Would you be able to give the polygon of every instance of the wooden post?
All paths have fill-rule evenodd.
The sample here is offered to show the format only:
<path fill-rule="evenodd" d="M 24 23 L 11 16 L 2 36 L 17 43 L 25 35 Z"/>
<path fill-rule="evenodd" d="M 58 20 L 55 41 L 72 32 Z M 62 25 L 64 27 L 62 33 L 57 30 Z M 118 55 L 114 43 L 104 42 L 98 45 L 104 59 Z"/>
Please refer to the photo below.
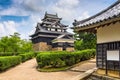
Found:
<path fill-rule="evenodd" d="M 107 64 L 107 49 L 105 50 L 106 58 L 106 72 L 105 70 L 106 75 L 108 75 L 108 71 L 107 68 L 108 70 L 107 66 L 108 62 Z"/>
<path fill-rule="evenodd" d="M 120 76 L 120 46 L 119 48 L 119 78 Z"/>

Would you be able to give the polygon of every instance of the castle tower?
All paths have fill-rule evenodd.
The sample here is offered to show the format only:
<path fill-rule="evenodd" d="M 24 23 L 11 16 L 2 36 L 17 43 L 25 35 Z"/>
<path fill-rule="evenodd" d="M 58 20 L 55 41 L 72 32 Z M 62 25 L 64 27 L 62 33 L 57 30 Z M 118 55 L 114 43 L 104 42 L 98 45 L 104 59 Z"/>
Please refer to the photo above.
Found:
<path fill-rule="evenodd" d="M 68 26 L 61 23 L 62 18 L 59 18 L 57 14 L 53 15 L 55 14 L 48 14 L 46 11 L 44 18 L 42 19 L 42 23 L 37 23 L 37 25 L 35 33 L 32 36 L 31 34 L 32 40 L 31 38 L 33 45 L 33 49 L 36 51 L 47 51 L 56 50 L 63 51 L 61 50 L 73 51 L 74 49 L 74 43 L 73 34 L 69 33 L 66 31 Z"/>

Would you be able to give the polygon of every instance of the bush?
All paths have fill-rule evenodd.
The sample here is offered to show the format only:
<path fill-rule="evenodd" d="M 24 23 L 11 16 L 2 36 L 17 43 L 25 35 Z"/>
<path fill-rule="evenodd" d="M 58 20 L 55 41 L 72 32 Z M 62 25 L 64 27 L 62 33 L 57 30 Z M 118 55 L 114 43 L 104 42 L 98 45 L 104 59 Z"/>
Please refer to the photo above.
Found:
<path fill-rule="evenodd" d="M 14 56 L 19 54 L 21 53 L 15 52 L 0 52 L 0 56 Z"/>
<path fill-rule="evenodd" d="M 21 57 L 19 56 L 8 56 L 4 57 L 0 57 L 0 71 L 3 71 L 9 68 L 21 63 Z"/>
<path fill-rule="evenodd" d="M 19 56 L 23 57 L 22 58 L 22 62 L 26 62 L 24 61 L 31 59 L 36 55 L 32 52 L 27 52 L 29 53 L 20 54 Z"/>
<path fill-rule="evenodd" d="M 7 52 L 3 53 L 5 52 L 0 52 L 0 56 L 12 56 L 14 54 L 11 52 Z"/>
<path fill-rule="evenodd" d="M 95 49 L 89 49 L 85 50 L 72 52 L 62 51 L 48 52 L 40 52 L 37 56 L 36 58 L 38 65 L 39 68 L 48 67 L 55 67 L 53 68 L 59 67 L 70 66 L 81 61 L 91 59 L 89 58 L 95 57 L 95 51 L 96 53 Z"/>
<path fill-rule="evenodd" d="M 96 50 L 94 49 L 89 49 L 81 51 L 82 53 L 82 58 L 81 59 L 82 61 L 87 60 L 91 58 L 95 57 Z"/>

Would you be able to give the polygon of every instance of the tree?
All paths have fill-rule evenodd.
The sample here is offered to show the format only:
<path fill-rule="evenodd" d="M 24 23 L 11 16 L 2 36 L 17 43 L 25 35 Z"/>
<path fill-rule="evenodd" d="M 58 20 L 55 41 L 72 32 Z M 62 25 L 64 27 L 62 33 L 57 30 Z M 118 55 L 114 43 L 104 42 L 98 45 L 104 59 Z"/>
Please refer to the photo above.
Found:
<path fill-rule="evenodd" d="M 21 40 L 20 44 L 21 43 L 20 49 L 21 47 L 21 52 L 26 52 L 33 51 L 32 46 L 32 42 L 27 40 Z"/>
<path fill-rule="evenodd" d="M 78 50 L 91 49 L 96 48 L 96 34 L 92 33 L 82 32 L 78 33 L 76 33 L 74 37 L 75 37 L 76 41 L 75 42 L 75 49 Z"/>
<path fill-rule="evenodd" d="M 6 37 L 2 37 L 0 41 L 0 44 L 1 52 L 6 52 L 8 48 L 9 44 L 9 40 L 8 36 L 4 36 Z"/>
<path fill-rule="evenodd" d="M 15 33 L 12 35 L 10 35 L 10 44 L 11 42 L 10 46 L 12 50 L 12 52 L 17 53 L 19 51 L 20 47 L 19 48 L 20 42 L 21 40 L 19 36 L 21 35 L 19 33 Z"/>
<path fill-rule="evenodd" d="M 15 53 L 21 52 L 19 53 L 23 52 L 26 52 L 33 51 L 32 48 L 32 42 L 28 40 L 23 40 L 20 38 L 20 34 L 18 33 L 14 33 L 13 35 L 2 37 L 0 40 L 0 52 L 10 52 L 14 53 L 15 56 L 17 54 Z"/>

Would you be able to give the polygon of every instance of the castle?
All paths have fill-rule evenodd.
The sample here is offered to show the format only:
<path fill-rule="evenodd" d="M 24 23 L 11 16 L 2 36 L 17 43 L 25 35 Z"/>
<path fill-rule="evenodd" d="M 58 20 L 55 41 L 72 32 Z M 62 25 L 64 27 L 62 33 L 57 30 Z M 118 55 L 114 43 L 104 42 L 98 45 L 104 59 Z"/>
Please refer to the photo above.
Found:
<path fill-rule="evenodd" d="M 62 18 L 59 18 L 57 14 L 48 14 L 46 11 L 44 18 L 42 19 L 42 23 L 37 23 L 36 30 L 34 34 L 30 36 L 33 38 L 31 38 L 33 45 L 33 46 L 34 51 L 65 51 L 63 50 L 68 51 L 74 51 L 74 41 L 73 34 L 70 33 L 66 31 L 68 26 L 61 23 Z"/>

